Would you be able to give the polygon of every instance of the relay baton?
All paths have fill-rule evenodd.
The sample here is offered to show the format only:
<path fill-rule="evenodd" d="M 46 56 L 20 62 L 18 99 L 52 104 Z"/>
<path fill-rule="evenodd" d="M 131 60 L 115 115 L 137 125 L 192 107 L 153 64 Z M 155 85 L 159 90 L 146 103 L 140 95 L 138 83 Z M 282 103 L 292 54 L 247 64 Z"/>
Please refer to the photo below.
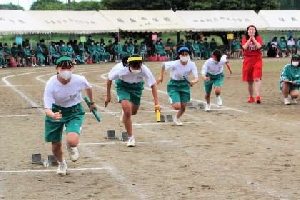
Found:
<path fill-rule="evenodd" d="M 161 115 L 160 110 L 156 110 L 156 118 L 157 122 L 160 122 L 161 120 Z"/>
<path fill-rule="evenodd" d="M 192 87 L 192 85 L 191 85 L 189 80 L 187 76 L 183 76 L 183 78 L 188 84 L 188 85 Z"/>
<path fill-rule="evenodd" d="M 96 109 L 92 109 L 91 111 L 95 117 L 98 122 L 101 122 L 101 117 L 99 113 L 98 113 Z M 90 99 L 88 97 L 84 97 L 84 101 L 85 101 L 88 107 L 92 106 L 91 105 Z"/>

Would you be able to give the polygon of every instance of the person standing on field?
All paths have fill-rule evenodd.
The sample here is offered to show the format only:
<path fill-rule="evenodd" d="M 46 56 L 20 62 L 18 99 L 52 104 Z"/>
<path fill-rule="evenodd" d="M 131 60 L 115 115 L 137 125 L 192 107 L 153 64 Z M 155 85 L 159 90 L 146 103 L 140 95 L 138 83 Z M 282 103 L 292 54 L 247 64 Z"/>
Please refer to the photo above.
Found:
<path fill-rule="evenodd" d="M 256 101 L 256 103 L 260 104 L 261 102 L 261 90 L 262 68 L 262 54 L 260 49 L 261 49 L 263 42 L 261 37 L 260 37 L 256 28 L 254 25 L 251 25 L 247 27 L 246 35 L 242 40 L 242 45 L 244 58 L 243 62 L 242 75 L 242 80 L 248 84 L 248 90 L 249 96 L 248 103 L 252 103 Z M 255 98 L 256 95 L 256 100 Z"/>

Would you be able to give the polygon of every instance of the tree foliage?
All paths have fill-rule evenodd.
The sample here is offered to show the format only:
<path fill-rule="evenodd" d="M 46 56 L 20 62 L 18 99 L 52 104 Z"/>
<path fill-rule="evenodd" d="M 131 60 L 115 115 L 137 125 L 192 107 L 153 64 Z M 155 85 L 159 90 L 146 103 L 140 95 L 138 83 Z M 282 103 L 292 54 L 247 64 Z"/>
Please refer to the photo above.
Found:
<path fill-rule="evenodd" d="M 38 0 L 40 1 L 36 1 L 31 5 L 30 10 L 66 10 L 68 9 L 67 5 L 61 2 L 62 1 L 54 0 Z"/>
<path fill-rule="evenodd" d="M 18 5 L 15 5 L 11 3 L 7 4 L 0 4 L 0 10 L 24 10 L 24 8 Z"/>
<path fill-rule="evenodd" d="M 36 0 L 31 6 L 30 10 L 98 10 L 104 10 L 102 9 L 111 10 L 167 10 L 171 9 L 176 10 L 253 10 L 257 11 L 262 10 L 290 9 L 300 9 L 300 0 L 187 0 L 183 1 L 171 0 L 155 0 L 157 1 L 141 0 L 138 1 L 134 0 L 115 0 L 87 1 L 75 2 L 74 0 L 70 0 L 70 4 L 68 4 L 66 0 Z M 21 6 L 15 5 L 11 3 L 9 4 L 0 4 L 0 9 L 13 10 L 24 10 Z"/>
<path fill-rule="evenodd" d="M 175 10 L 254 10 L 258 11 L 262 9 L 268 10 L 273 9 L 278 9 L 279 7 L 278 0 L 187 0 L 183 1 L 167 0 L 149 1 L 143 0 L 139 1 L 131 0 L 102 0 L 103 7 L 109 10 L 158 10 L 172 9 Z"/>

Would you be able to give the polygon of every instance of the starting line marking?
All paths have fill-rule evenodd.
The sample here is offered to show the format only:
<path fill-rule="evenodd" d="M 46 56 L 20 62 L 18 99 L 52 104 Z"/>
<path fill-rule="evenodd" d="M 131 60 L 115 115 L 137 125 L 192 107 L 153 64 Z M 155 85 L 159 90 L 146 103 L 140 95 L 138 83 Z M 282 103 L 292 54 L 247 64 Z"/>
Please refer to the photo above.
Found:
<path fill-rule="evenodd" d="M 156 125 L 173 125 L 174 122 L 151 122 L 153 123 L 149 122 L 151 123 L 132 123 L 133 126 L 141 126 Z M 182 122 L 183 126 L 185 124 L 196 124 L 200 122 Z"/>
<path fill-rule="evenodd" d="M 36 170 L 32 170 L 29 169 L 25 170 L 16 170 L 4 171 L 0 171 L 0 174 L 13 173 L 18 173 L 16 174 L 23 173 L 43 173 L 52 172 L 56 172 L 56 170 L 54 169 Z M 107 167 L 98 167 L 96 168 L 78 168 L 68 169 L 68 171 L 91 171 L 104 170 L 108 170 L 111 168 Z"/>
<path fill-rule="evenodd" d="M 80 143 L 79 146 L 85 146 L 100 145 L 115 145 L 118 143 L 116 142 L 98 142 L 94 143 Z M 174 141 L 172 140 L 162 140 L 160 141 L 136 141 L 136 143 L 144 144 L 148 144 L 163 143 L 171 143 Z M 124 143 L 125 142 L 120 140 L 120 142 Z"/>

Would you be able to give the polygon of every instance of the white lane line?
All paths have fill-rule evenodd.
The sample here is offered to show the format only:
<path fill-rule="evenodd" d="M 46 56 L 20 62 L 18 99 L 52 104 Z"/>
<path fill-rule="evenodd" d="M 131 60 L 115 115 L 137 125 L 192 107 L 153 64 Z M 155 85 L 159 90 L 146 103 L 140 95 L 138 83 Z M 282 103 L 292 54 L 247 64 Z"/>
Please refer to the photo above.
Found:
<path fill-rule="evenodd" d="M 125 142 L 117 139 L 114 139 L 117 141 L 119 142 L 101 142 L 84 143 L 80 143 L 79 146 L 111 146 L 119 144 L 120 141 L 121 142 Z M 152 141 L 141 141 L 137 140 L 138 145 L 139 143 L 144 144 L 158 144 L 163 143 L 163 144 L 167 143 L 171 143 L 175 142 L 172 140 L 168 140 Z"/>
<path fill-rule="evenodd" d="M 32 85 L 8 85 L 10 86 L 6 85 L 0 85 L 0 87 L 30 87 L 37 86 L 39 85 L 35 85 L 31 84 Z"/>
<path fill-rule="evenodd" d="M 3 76 L 2 81 L 15 92 L 18 94 L 27 101 L 27 102 L 31 104 L 31 107 L 40 107 L 37 103 L 32 100 L 21 91 L 17 89 L 8 81 L 6 80 L 11 77 L 15 77 L 17 75 L 10 75 L 5 77 L 4 78 Z M 18 74 L 18 76 L 26 75 L 34 73 L 35 72 L 26 72 L 28 73 Z M 39 108 L 40 111 L 43 112 L 44 112 L 43 110 Z"/>
<path fill-rule="evenodd" d="M 169 125 L 174 123 L 172 122 L 151 122 L 149 123 L 132 123 L 132 125 L 137 126 L 144 126 L 159 125 Z M 196 124 L 200 123 L 196 121 L 194 122 L 181 122 L 184 124 L 182 125 L 187 124 Z"/>
<path fill-rule="evenodd" d="M 115 142 L 93 142 L 91 143 L 79 143 L 79 146 L 91 146 L 96 145 L 94 146 L 99 145 L 104 145 L 102 146 L 109 145 L 114 145 L 117 143 Z"/>
<path fill-rule="evenodd" d="M 261 185 L 261 184 L 250 179 L 248 179 L 247 182 L 248 185 L 254 189 L 264 194 L 269 194 L 267 195 L 272 196 L 280 199 L 281 200 L 285 200 L 289 199 L 287 195 L 285 194 L 283 194 L 279 192 L 274 189 L 265 187 L 266 186 Z"/>
<path fill-rule="evenodd" d="M 4 171 L 6 170 L 0 170 L 0 174 L 8 174 L 17 173 L 15 174 L 24 173 L 43 173 L 52 172 L 56 172 L 56 170 L 54 169 L 47 169 L 35 170 L 27 169 L 25 170 L 10 170 Z M 90 171 L 105 170 L 109 170 L 109 167 L 98 167 L 96 168 L 68 168 L 68 171 Z"/>

